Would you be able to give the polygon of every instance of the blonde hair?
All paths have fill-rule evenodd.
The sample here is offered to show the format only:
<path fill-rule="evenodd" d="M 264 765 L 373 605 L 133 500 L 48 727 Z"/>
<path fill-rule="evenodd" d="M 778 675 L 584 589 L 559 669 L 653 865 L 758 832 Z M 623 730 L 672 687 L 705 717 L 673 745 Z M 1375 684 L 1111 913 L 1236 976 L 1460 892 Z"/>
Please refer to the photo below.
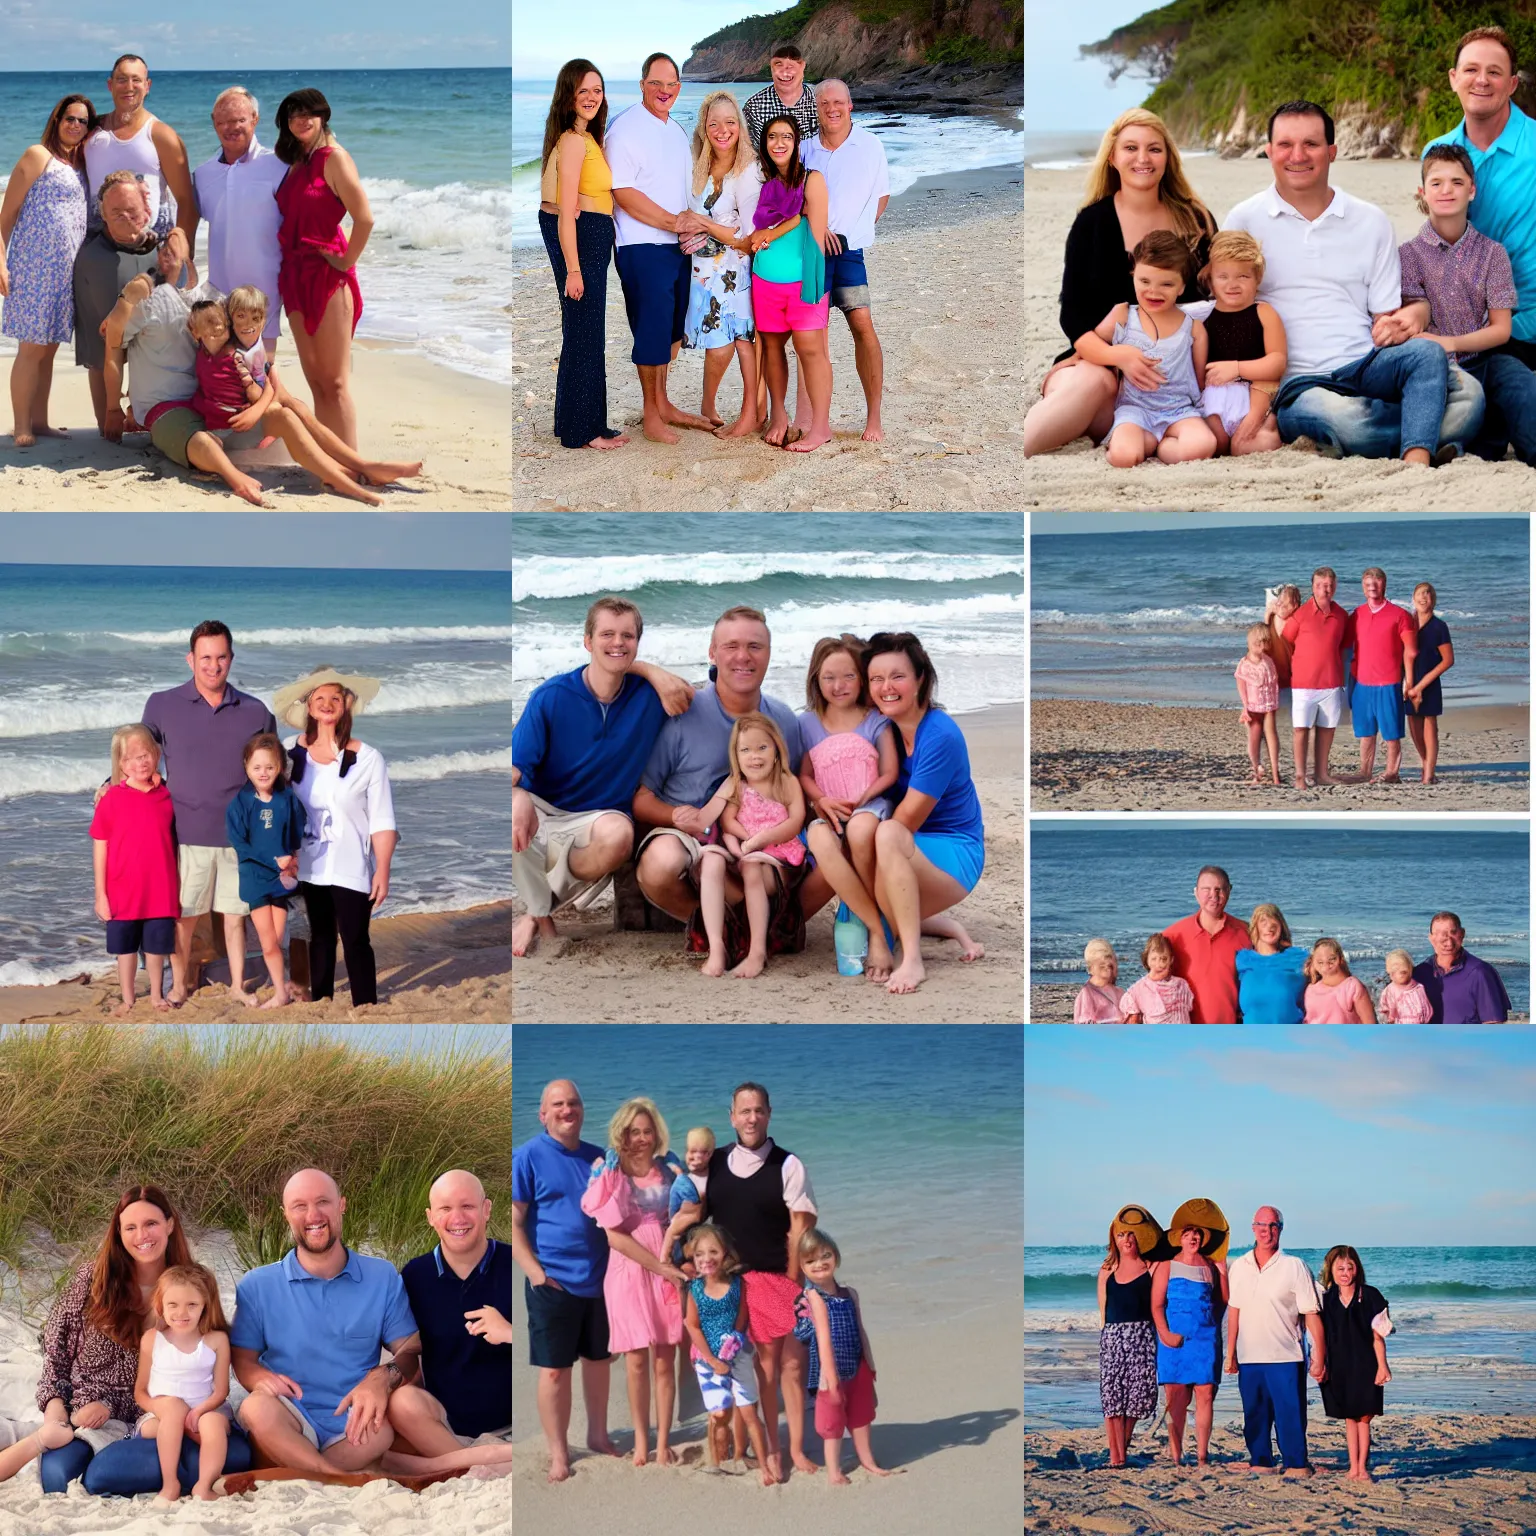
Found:
<path fill-rule="evenodd" d="M 253 285 L 243 285 L 231 290 L 226 302 L 226 308 L 232 327 L 234 314 L 239 310 L 256 313 L 265 321 L 269 311 L 269 298 L 263 291 Z"/>
<path fill-rule="evenodd" d="M 1404 949 L 1399 948 L 1390 951 L 1383 957 L 1383 966 L 1389 976 L 1393 960 L 1399 960 L 1411 973 L 1414 967 L 1412 956 Z"/>
<path fill-rule="evenodd" d="M 841 1265 L 842 1257 L 839 1246 L 833 1238 L 822 1229 L 814 1227 L 802 1234 L 797 1247 L 797 1253 L 802 1265 L 821 1251 L 826 1250 L 831 1252 L 837 1265 Z"/>
<path fill-rule="evenodd" d="M 1270 626 L 1262 622 L 1249 625 L 1246 632 L 1247 638 L 1251 641 L 1256 635 L 1262 640 L 1264 652 L 1270 654 L 1270 641 L 1272 633 Z"/>
<path fill-rule="evenodd" d="M 1281 948 L 1288 948 L 1293 946 L 1293 938 L 1287 922 L 1278 906 L 1272 903 L 1262 903 L 1254 907 L 1248 926 L 1250 940 L 1256 948 L 1258 941 L 1258 924 L 1262 918 L 1270 918 L 1278 923 L 1281 931 Z"/>
<path fill-rule="evenodd" d="M 1097 937 L 1089 940 L 1084 949 L 1085 966 L 1091 971 L 1096 960 L 1110 959 L 1118 963 L 1118 957 L 1112 945 L 1105 939 Z"/>
<path fill-rule="evenodd" d="M 696 1126 L 688 1130 L 685 1137 L 685 1148 L 697 1137 L 707 1142 L 712 1152 L 717 1144 L 715 1134 L 709 1126 Z"/>
<path fill-rule="evenodd" d="M 1253 267 L 1255 282 L 1262 282 L 1265 270 L 1265 261 L 1261 245 L 1255 237 L 1245 231 L 1225 230 L 1214 235 L 1210 247 L 1209 258 L 1211 269 L 1219 261 L 1226 261 Z"/>
<path fill-rule="evenodd" d="M 700 104 L 692 137 L 693 167 L 692 191 L 695 196 L 702 193 L 709 179 L 714 147 L 706 132 L 709 114 L 714 104 L 728 102 L 734 113 L 738 130 L 734 161 L 726 176 L 736 176 L 757 160 L 750 143 L 750 134 L 735 96 L 729 90 L 710 91 Z"/>
<path fill-rule="evenodd" d="M 737 753 L 741 733 L 750 728 L 760 729 L 769 737 L 777 756 L 777 767 L 773 782 L 772 797 L 787 802 L 788 798 L 787 785 L 793 782 L 787 745 L 779 728 L 772 718 L 759 711 L 750 711 L 737 717 L 732 727 L 728 744 L 729 771 L 720 788 L 726 795 L 728 804 L 739 806 L 743 781 Z"/>
<path fill-rule="evenodd" d="M 608 1145 L 616 1151 L 622 1152 L 624 1137 L 640 1114 L 647 1114 L 652 1120 L 656 1138 L 653 1154 L 656 1158 L 664 1157 L 669 1148 L 669 1133 L 664 1119 L 654 1102 L 649 1097 L 635 1096 L 623 1102 L 610 1120 L 608 1128 Z"/>
<path fill-rule="evenodd" d="M 1320 974 L 1314 967 L 1313 959 L 1319 949 L 1326 947 L 1332 950 L 1337 957 L 1341 974 L 1347 977 L 1351 974 L 1347 958 L 1338 941 L 1330 937 L 1318 938 L 1311 949 L 1303 969 L 1307 979 L 1314 982 L 1319 980 Z"/>
<path fill-rule="evenodd" d="M 146 741 L 154 754 L 157 768 L 160 760 L 161 749 L 148 726 L 142 723 L 135 723 L 121 727 L 114 731 L 111 741 L 111 770 L 110 781 L 113 786 L 122 782 L 125 776 L 122 766 L 122 759 L 128 743 L 138 738 Z"/>
<path fill-rule="evenodd" d="M 1437 604 L 1438 599 L 1436 590 L 1433 584 L 1427 581 L 1421 581 L 1414 586 L 1413 593 L 1415 597 L 1420 590 L 1427 590 L 1431 596 L 1432 610 Z"/>
<path fill-rule="evenodd" d="M 1173 217 L 1176 231 L 1190 247 L 1191 255 L 1200 238 L 1215 232 L 1215 223 L 1206 207 L 1196 196 L 1183 171 L 1178 149 L 1165 123 L 1157 114 L 1139 106 L 1123 112 L 1106 130 L 1088 175 L 1083 206 L 1097 202 L 1119 190 L 1121 183 L 1119 173 L 1111 163 L 1115 144 L 1121 132 L 1130 127 L 1152 128 L 1162 137 L 1166 152 L 1165 170 L 1158 190 L 1160 200 Z"/>

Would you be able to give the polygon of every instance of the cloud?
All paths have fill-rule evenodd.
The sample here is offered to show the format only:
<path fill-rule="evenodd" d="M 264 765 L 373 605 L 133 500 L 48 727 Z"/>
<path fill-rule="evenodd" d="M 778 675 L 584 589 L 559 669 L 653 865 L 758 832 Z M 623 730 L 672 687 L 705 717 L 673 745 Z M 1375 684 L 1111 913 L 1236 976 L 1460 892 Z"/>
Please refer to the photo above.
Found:
<path fill-rule="evenodd" d="M 1079 1106 L 1097 1111 L 1108 1111 L 1111 1107 L 1108 1101 L 1098 1095 L 1064 1085 L 1035 1083 L 1026 1085 L 1026 1102 L 1032 1101 L 1038 1109 L 1057 1104 Z"/>

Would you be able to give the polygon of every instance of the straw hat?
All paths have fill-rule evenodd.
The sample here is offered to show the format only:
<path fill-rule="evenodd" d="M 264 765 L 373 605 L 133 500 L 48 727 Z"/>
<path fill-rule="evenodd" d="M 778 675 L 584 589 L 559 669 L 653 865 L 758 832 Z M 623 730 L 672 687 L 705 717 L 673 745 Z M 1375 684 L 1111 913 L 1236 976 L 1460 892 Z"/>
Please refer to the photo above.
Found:
<path fill-rule="evenodd" d="M 1229 1242 L 1229 1223 L 1220 1208 L 1213 1200 L 1197 1198 L 1185 1202 L 1177 1209 L 1167 1228 L 1167 1241 L 1177 1252 L 1181 1230 L 1188 1225 L 1201 1228 L 1205 1234 L 1200 1251 L 1203 1257 L 1213 1260 L 1222 1260 L 1227 1257 Z"/>
<path fill-rule="evenodd" d="M 330 666 L 321 666 L 294 682 L 278 689 L 273 696 L 273 714 L 292 728 L 303 730 L 306 724 L 307 700 L 314 689 L 325 684 L 336 684 L 342 688 L 347 705 L 354 716 L 363 712 L 367 704 L 373 700 L 381 686 L 378 679 L 361 675 L 342 674 Z"/>
<path fill-rule="evenodd" d="M 1109 1240 L 1112 1246 L 1120 1233 L 1129 1232 L 1135 1237 L 1140 1255 L 1143 1259 L 1153 1258 L 1166 1243 L 1164 1231 L 1145 1208 L 1133 1204 L 1122 1207 L 1110 1223 Z"/>

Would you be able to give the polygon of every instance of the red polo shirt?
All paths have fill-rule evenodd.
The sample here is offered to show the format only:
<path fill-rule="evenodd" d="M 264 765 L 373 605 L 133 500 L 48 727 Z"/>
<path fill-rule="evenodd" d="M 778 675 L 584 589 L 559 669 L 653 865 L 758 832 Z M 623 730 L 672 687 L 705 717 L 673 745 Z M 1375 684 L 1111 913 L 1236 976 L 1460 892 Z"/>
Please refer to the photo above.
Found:
<path fill-rule="evenodd" d="M 1294 647 L 1291 662 L 1291 684 L 1293 688 L 1320 689 L 1341 687 L 1344 683 L 1342 654 L 1349 617 L 1340 605 L 1332 603 L 1326 616 L 1321 614 L 1314 598 L 1309 598 L 1285 623 L 1283 635 Z"/>
<path fill-rule="evenodd" d="M 1164 933 L 1175 953 L 1174 972 L 1189 983 L 1196 999 L 1190 1015 L 1193 1023 L 1239 1023 L 1238 992 L 1235 958 L 1237 951 L 1252 948 L 1246 926 L 1228 914 L 1223 915 L 1223 929 L 1213 937 L 1200 924 L 1200 914 L 1196 913 L 1166 928 Z"/>
<path fill-rule="evenodd" d="M 1368 603 L 1358 606 L 1349 617 L 1345 644 L 1354 648 L 1352 671 L 1357 682 L 1368 686 L 1399 685 L 1404 681 L 1404 639 L 1417 640 L 1417 624 L 1413 616 L 1400 606 L 1386 601 L 1379 612 L 1372 614 Z"/>

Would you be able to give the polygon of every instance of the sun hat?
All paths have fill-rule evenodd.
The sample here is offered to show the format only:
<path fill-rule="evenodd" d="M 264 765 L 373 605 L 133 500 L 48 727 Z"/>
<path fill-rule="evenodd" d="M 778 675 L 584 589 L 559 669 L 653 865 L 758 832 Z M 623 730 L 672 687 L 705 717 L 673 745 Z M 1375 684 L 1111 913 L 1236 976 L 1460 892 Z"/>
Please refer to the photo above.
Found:
<path fill-rule="evenodd" d="M 1220 1207 L 1213 1201 L 1203 1197 L 1185 1201 L 1176 1211 L 1167 1228 L 1167 1240 L 1174 1250 L 1178 1250 L 1180 1233 L 1184 1227 L 1193 1226 L 1201 1228 L 1205 1234 L 1200 1251 L 1203 1257 L 1214 1260 L 1221 1260 L 1227 1257 L 1229 1242 L 1229 1224 Z"/>
<path fill-rule="evenodd" d="M 1121 1208 L 1110 1223 L 1109 1240 L 1112 1246 L 1120 1233 L 1129 1232 L 1135 1237 L 1140 1255 L 1144 1260 L 1154 1257 L 1167 1242 L 1163 1229 L 1145 1208 L 1132 1204 Z"/>
<path fill-rule="evenodd" d="M 315 688 L 325 684 L 338 684 L 349 697 L 347 704 L 354 716 L 361 713 L 377 694 L 381 685 L 378 679 L 361 675 L 339 673 L 334 667 L 326 665 L 314 669 L 308 674 L 294 682 L 277 689 L 273 696 L 273 714 L 292 728 L 304 730 L 306 722 L 308 697 Z"/>

